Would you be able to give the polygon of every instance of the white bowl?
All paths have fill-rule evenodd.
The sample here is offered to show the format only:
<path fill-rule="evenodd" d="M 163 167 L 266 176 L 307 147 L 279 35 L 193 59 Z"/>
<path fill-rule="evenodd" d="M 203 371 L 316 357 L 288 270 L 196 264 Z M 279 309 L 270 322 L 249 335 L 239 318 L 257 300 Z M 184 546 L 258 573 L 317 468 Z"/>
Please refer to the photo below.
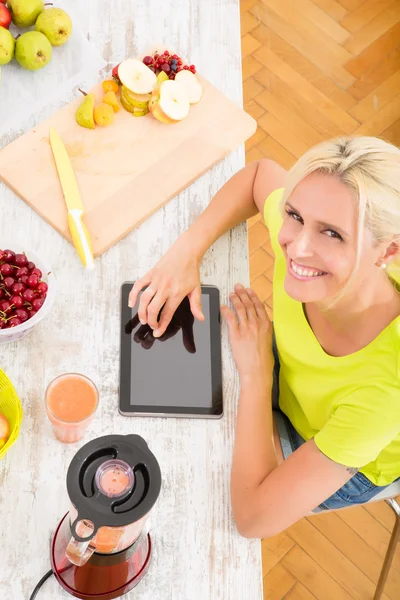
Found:
<path fill-rule="evenodd" d="M 0 249 L 10 249 L 16 253 L 25 253 L 29 261 L 34 262 L 37 267 L 42 271 L 43 279 L 48 283 L 48 291 L 45 301 L 42 306 L 32 318 L 17 326 L 12 328 L 0 330 L 0 343 L 9 343 L 21 338 L 27 334 L 47 315 L 51 308 L 55 298 L 56 288 L 56 281 L 50 267 L 37 253 L 18 242 L 6 242 L 0 239 Z"/>

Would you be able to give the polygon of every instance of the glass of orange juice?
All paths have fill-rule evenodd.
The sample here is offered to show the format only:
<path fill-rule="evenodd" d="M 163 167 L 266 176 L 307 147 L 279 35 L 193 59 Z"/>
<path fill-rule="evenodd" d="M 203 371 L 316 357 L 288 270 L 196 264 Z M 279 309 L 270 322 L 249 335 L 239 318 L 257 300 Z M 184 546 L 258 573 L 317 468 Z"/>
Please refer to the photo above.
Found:
<path fill-rule="evenodd" d="M 99 396 L 97 387 L 90 379 L 83 375 L 75 373 L 67 373 L 57 377 L 48 385 L 45 396 L 45 403 L 47 415 L 52 425 L 55 436 L 59 441 L 66 443 L 72 443 L 81 440 L 89 424 L 92 420 L 98 405 Z"/>

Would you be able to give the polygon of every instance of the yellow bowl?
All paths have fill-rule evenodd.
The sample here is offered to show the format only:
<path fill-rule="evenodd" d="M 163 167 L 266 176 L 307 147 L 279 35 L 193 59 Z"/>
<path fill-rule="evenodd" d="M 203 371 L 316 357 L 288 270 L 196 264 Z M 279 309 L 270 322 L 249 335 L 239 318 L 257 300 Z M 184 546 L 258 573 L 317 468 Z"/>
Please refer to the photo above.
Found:
<path fill-rule="evenodd" d="M 23 413 L 21 403 L 11 382 L 4 372 L 0 368 L 0 414 L 3 414 L 8 420 L 10 428 L 10 434 L 8 439 L 4 445 L 0 447 L 0 459 L 4 457 L 8 450 L 16 440 L 19 434 L 20 427 L 23 417 Z"/>

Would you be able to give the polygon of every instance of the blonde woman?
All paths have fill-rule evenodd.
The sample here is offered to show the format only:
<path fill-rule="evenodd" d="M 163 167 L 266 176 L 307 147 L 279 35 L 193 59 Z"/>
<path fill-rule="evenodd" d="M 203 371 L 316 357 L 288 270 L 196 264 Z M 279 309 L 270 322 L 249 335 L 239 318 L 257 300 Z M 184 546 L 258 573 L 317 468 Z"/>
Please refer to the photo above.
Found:
<path fill-rule="evenodd" d="M 247 165 L 222 187 L 196 222 L 183 234 L 151 271 L 135 284 L 129 299 L 132 306 L 141 288 L 148 286 L 142 294 L 138 317 L 153 328 L 155 337 L 163 333 L 181 300 L 188 294 L 193 316 L 201 320 L 199 265 L 207 248 L 224 232 L 260 211 L 269 227 L 275 258 L 273 286 L 274 328 L 255 293 L 237 284 L 230 298 L 233 308 L 221 307 L 228 325 L 232 349 L 241 384 L 231 478 L 231 496 L 234 515 L 239 532 L 246 537 L 268 537 L 280 532 L 314 509 L 339 508 L 367 501 L 400 476 L 400 297 L 396 265 L 400 252 L 400 149 L 372 137 L 346 137 L 321 143 L 307 152 L 288 173 L 272 161 L 264 160 Z M 279 411 L 273 419 L 272 400 L 274 374 L 279 391 Z M 159 323 L 156 318 L 165 303 Z"/>

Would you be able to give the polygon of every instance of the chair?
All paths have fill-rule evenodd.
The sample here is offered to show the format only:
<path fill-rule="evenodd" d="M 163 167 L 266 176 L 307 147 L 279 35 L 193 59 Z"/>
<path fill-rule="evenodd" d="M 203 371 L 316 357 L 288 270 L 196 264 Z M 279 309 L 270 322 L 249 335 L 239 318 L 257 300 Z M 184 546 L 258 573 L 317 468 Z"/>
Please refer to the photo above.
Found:
<path fill-rule="evenodd" d="M 383 500 L 391 507 L 395 515 L 395 521 L 389 544 L 383 564 L 373 600 L 381 600 L 385 585 L 395 553 L 397 545 L 400 540 L 400 505 L 394 498 L 400 495 L 400 480 L 398 480 L 379 493 L 366 504 Z M 273 413 L 278 429 L 282 449 L 284 456 L 292 452 L 288 434 L 285 423 L 280 412 L 276 410 L 276 399 L 273 403 Z M 321 509 L 316 509 L 308 515 L 321 514 Z M 331 511 L 328 510 L 322 510 L 323 513 Z M 337 510 L 345 510 L 343 509 L 334 509 Z"/>

